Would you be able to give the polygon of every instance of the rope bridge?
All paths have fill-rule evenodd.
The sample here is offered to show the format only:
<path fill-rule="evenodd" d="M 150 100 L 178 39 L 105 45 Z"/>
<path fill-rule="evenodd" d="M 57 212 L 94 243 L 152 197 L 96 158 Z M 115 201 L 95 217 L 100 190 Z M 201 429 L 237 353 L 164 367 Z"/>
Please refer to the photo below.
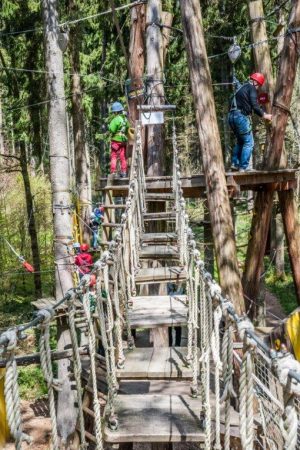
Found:
<path fill-rule="evenodd" d="M 25 330 L 36 326 L 40 331 L 39 347 L 41 368 L 47 387 L 52 430 L 52 449 L 61 449 L 56 417 L 55 392 L 61 389 L 62 381 L 55 377 L 52 365 L 52 353 L 50 347 L 50 327 L 55 319 L 55 311 L 62 305 L 66 307 L 72 347 L 72 369 L 77 393 L 78 415 L 77 435 L 78 448 L 103 450 L 105 443 L 135 442 L 190 441 L 201 442 L 204 449 L 230 449 L 232 445 L 232 430 L 235 423 L 239 429 L 238 438 L 243 449 L 300 449 L 300 364 L 285 350 L 278 352 L 268 347 L 255 331 L 252 322 L 245 316 L 238 316 L 230 299 L 222 295 L 221 288 L 206 271 L 190 227 L 181 182 L 180 165 L 175 126 L 173 130 L 173 207 L 168 218 L 174 214 L 175 233 L 146 233 L 147 195 L 144 171 L 141 124 L 137 121 L 129 184 L 129 193 L 120 224 L 108 249 L 95 264 L 92 272 L 81 279 L 80 283 L 51 308 L 40 310 L 29 324 L 9 329 L 0 336 L 1 353 L 6 360 L 5 394 L 8 423 L 17 448 L 21 450 L 23 441 L 30 442 L 30 437 L 23 432 L 16 358 L 18 343 L 27 337 Z M 159 349 L 161 366 L 157 355 L 155 372 L 150 374 L 145 371 L 147 349 L 143 349 L 142 372 L 137 373 L 138 353 L 132 333 L 133 328 L 153 327 L 162 323 L 162 317 L 165 325 L 187 324 L 187 348 Z M 169 242 L 174 239 L 176 254 L 165 252 L 179 260 L 179 268 L 168 265 L 157 269 L 143 269 L 142 256 L 149 242 Z M 122 395 L 122 379 L 162 379 L 168 377 L 171 393 L 156 396 L 153 405 L 148 395 Z M 162 297 L 149 296 L 143 314 L 137 308 L 147 297 L 140 297 L 140 285 L 154 282 L 180 282 L 187 294 Z M 189 378 L 190 391 L 186 395 L 176 395 L 179 388 L 170 381 L 173 376 L 180 383 Z M 176 352 L 180 354 L 182 369 L 166 376 L 166 368 L 173 365 Z M 80 337 L 83 332 L 87 338 L 88 368 L 86 372 L 86 358 L 82 358 Z M 164 432 L 154 424 L 155 415 L 163 428 L 164 421 L 168 421 L 168 432 Z M 174 319 L 173 306 L 179 307 L 180 318 Z M 147 414 L 143 423 L 143 412 L 155 409 L 155 414 Z M 91 276 L 96 276 L 96 286 L 91 286 Z M 156 322 L 148 317 L 153 311 Z M 152 425 L 152 433 L 143 431 Z M 169 309 L 164 309 L 166 301 L 170 303 Z M 131 429 L 126 427 L 128 415 Z M 138 414 L 134 416 L 135 400 Z M 165 353 L 173 356 L 162 359 Z"/>

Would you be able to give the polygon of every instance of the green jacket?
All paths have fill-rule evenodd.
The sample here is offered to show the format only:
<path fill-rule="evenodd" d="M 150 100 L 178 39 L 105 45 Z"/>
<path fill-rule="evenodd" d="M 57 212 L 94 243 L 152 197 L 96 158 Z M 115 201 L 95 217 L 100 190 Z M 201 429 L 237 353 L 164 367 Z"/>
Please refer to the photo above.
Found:
<path fill-rule="evenodd" d="M 127 142 L 128 138 L 127 134 L 130 125 L 125 115 L 121 114 L 118 114 L 113 118 L 109 124 L 108 128 L 110 132 L 111 136 L 111 140 L 118 142 Z"/>

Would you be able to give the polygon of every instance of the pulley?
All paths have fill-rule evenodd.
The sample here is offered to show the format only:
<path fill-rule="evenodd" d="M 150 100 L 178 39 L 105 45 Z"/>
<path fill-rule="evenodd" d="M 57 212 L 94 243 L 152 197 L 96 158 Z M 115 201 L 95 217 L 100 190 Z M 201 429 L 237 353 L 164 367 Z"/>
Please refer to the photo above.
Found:
<path fill-rule="evenodd" d="M 234 64 L 239 58 L 241 54 L 241 48 L 237 43 L 233 43 L 230 47 L 228 51 L 228 56 L 232 64 Z"/>

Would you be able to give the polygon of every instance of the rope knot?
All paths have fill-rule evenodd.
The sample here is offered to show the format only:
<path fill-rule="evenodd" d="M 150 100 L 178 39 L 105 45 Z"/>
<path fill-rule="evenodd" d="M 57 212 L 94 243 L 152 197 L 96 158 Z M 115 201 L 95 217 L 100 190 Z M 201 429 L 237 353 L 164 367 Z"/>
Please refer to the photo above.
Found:
<path fill-rule="evenodd" d="M 295 372 L 300 377 L 300 363 L 295 359 L 291 353 L 287 353 L 282 356 L 276 357 L 273 361 L 273 368 L 281 384 L 291 393 L 299 395 L 300 393 L 300 383 L 296 379 L 291 376 L 291 372 Z"/>
<path fill-rule="evenodd" d="M 52 308 L 48 308 L 50 309 L 42 309 L 38 311 L 36 315 L 40 322 L 40 327 L 44 326 L 49 324 L 54 316 L 55 312 Z"/>
<path fill-rule="evenodd" d="M 246 315 L 237 322 L 238 333 L 242 341 L 243 339 L 244 341 L 246 334 L 247 330 L 255 331 L 254 330 L 254 326 L 250 320 Z"/>
<path fill-rule="evenodd" d="M 210 282 L 209 292 L 212 299 L 214 299 L 219 300 L 221 296 L 222 290 L 221 292 L 221 288 L 213 279 L 211 283 Z M 222 310 L 221 313 L 222 315 Z"/>
<path fill-rule="evenodd" d="M 16 348 L 18 339 L 17 332 L 16 328 L 9 329 L 0 335 L 0 343 L 2 344 L 3 348 L 3 352 L 11 352 Z"/>

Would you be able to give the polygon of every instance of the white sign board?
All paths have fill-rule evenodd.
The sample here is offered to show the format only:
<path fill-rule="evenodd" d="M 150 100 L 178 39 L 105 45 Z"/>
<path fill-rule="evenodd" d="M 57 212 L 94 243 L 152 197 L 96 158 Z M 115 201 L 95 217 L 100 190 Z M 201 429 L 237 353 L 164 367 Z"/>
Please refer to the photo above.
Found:
<path fill-rule="evenodd" d="M 142 125 L 148 125 L 163 124 L 164 122 L 164 113 L 162 112 L 141 112 L 141 115 Z"/>

